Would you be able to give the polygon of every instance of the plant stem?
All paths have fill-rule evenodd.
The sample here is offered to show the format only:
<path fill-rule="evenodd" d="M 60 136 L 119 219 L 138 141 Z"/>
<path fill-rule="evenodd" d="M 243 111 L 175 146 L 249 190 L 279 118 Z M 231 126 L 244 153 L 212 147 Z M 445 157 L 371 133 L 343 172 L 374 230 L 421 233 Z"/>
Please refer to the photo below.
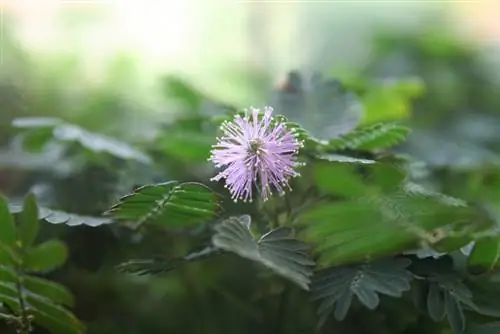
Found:
<path fill-rule="evenodd" d="M 16 289 L 18 294 L 18 298 L 20 305 L 21 310 L 20 325 L 20 333 L 23 334 L 29 334 L 31 330 L 30 320 L 28 317 L 27 311 L 26 309 L 26 305 L 23 294 L 21 281 L 23 274 L 22 269 L 18 266 L 17 265 L 16 272 Z"/>

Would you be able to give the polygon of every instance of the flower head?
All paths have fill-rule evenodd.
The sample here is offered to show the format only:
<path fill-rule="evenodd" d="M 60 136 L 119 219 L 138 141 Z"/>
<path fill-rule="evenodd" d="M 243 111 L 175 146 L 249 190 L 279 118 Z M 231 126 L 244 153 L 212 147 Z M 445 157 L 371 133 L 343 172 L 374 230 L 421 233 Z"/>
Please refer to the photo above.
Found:
<path fill-rule="evenodd" d="M 297 138 L 295 133 L 287 128 L 284 124 L 277 121 L 271 116 L 273 109 L 265 106 L 263 115 L 259 109 L 251 108 L 247 110 L 245 116 L 236 115 L 234 120 L 225 122 L 220 126 L 224 136 L 217 138 L 217 143 L 213 147 L 209 161 L 213 162 L 215 166 L 223 170 L 210 180 L 217 181 L 225 179 L 226 186 L 234 200 L 252 201 L 252 191 L 255 184 L 265 202 L 274 189 L 283 195 L 286 187 L 290 188 L 288 182 L 291 178 L 300 175 L 294 169 L 301 164 L 296 159 L 297 151 L 304 145 Z"/>

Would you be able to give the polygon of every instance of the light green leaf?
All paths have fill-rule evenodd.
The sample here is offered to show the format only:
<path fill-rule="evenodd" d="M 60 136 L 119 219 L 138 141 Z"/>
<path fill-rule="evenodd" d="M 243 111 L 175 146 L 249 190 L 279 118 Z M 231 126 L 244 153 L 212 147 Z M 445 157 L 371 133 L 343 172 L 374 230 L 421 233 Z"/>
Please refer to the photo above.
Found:
<path fill-rule="evenodd" d="M 219 204 L 219 196 L 206 186 L 199 183 L 181 183 L 174 181 L 164 183 L 144 186 L 138 189 L 132 194 L 122 197 L 107 213 L 116 219 L 132 221 L 139 225 L 146 223 L 150 223 L 166 227 L 184 227 L 209 221 L 213 219 L 221 208 Z"/>
<path fill-rule="evenodd" d="M 19 223 L 18 227 L 19 239 L 23 248 L 31 246 L 35 240 L 38 233 L 39 227 L 38 207 L 37 206 L 36 200 L 33 194 L 29 194 L 25 199 L 22 210 L 19 215 Z"/>
<path fill-rule="evenodd" d="M 287 228 L 279 228 L 266 233 L 256 240 L 252 235 L 250 231 L 251 219 L 246 215 L 238 217 L 230 217 L 215 227 L 216 233 L 212 239 L 214 245 L 219 248 L 224 250 L 229 251 L 262 264 L 282 276 L 294 282 L 304 289 L 308 290 L 314 263 L 305 252 L 310 246 L 290 236 L 291 230 Z"/>
<path fill-rule="evenodd" d="M 500 255 L 500 237 L 487 237 L 475 241 L 473 249 L 468 259 L 467 266 L 468 271 L 473 274 L 477 275 L 492 270 L 498 262 Z"/>
<path fill-rule="evenodd" d="M 410 262 L 408 259 L 400 258 L 398 259 L 388 258 L 372 262 L 342 267 L 334 267 L 321 270 L 314 276 L 311 289 L 314 300 L 321 300 L 318 312 L 320 319 L 319 327 L 324 323 L 329 315 L 333 312 L 336 319 L 340 321 L 344 319 L 347 314 L 352 301 L 354 294 L 362 304 L 372 310 L 378 307 L 380 301 L 378 293 L 394 297 L 401 297 L 404 292 L 410 289 L 410 282 L 413 276 L 405 268 L 409 266 Z"/>
<path fill-rule="evenodd" d="M 330 141 L 326 147 L 329 150 L 343 150 L 347 149 L 358 150 L 370 150 L 390 148 L 404 141 L 407 137 L 410 131 L 409 128 L 393 123 L 379 123 L 359 128 L 345 135 Z"/>
<path fill-rule="evenodd" d="M 14 246 L 17 236 L 16 235 L 16 229 L 14 220 L 10 213 L 7 200 L 2 196 L 0 194 L 0 244 L 3 244 L 7 246 Z"/>
<path fill-rule="evenodd" d="M 54 269 L 64 264 L 67 258 L 68 253 L 66 245 L 62 242 L 58 240 L 50 240 L 27 250 L 23 260 L 23 265 L 25 270 L 35 272 L 46 272 Z"/>

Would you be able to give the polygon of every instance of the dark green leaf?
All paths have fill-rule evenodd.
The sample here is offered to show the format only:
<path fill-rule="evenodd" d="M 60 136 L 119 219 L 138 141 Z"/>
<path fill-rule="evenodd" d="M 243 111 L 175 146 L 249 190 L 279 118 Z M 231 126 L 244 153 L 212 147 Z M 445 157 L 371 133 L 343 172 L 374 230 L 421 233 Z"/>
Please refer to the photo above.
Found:
<path fill-rule="evenodd" d="M 431 283 L 429 286 L 429 290 L 427 296 L 427 307 L 429 314 L 434 321 L 440 321 L 444 318 L 445 314 L 445 304 L 444 295 L 442 291 L 439 287 L 437 283 Z"/>
<path fill-rule="evenodd" d="M 77 334 L 84 333 L 85 329 L 84 325 L 70 312 L 64 308 L 56 305 L 48 299 L 34 295 L 27 294 L 25 300 L 31 307 L 31 312 L 35 318 L 34 322 L 48 329 L 55 334 Z"/>
<path fill-rule="evenodd" d="M 465 329 L 465 318 L 462 307 L 455 297 L 448 292 L 445 295 L 445 302 L 446 314 L 449 322 L 455 334 L 462 334 Z"/>
<path fill-rule="evenodd" d="M 117 269 L 122 272 L 143 275 L 155 275 L 168 272 L 176 268 L 180 265 L 193 261 L 201 260 L 218 254 L 220 250 L 211 246 L 210 247 L 206 247 L 199 251 L 195 251 L 191 252 L 185 256 L 178 258 L 171 259 L 157 258 L 142 260 L 131 260 L 117 266 Z"/>
<path fill-rule="evenodd" d="M 0 244 L 3 244 L 7 246 L 14 246 L 16 239 L 16 229 L 14 220 L 9 211 L 8 203 L 4 197 L 0 195 Z"/>
<path fill-rule="evenodd" d="M 71 292 L 65 287 L 59 284 L 42 278 L 31 276 L 23 276 L 22 283 L 27 290 L 34 294 L 42 296 L 49 299 L 53 302 L 57 304 L 62 304 L 71 307 L 74 305 L 74 298 Z"/>
<path fill-rule="evenodd" d="M 25 270 L 35 272 L 46 272 L 61 266 L 65 263 L 68 254 L 66 245 L 62 242 L 58 240 L 50 240 L 27 250 L 24 259 L 23 263 Z"/>
<path fill-rule="evenodd" d="M 121 198 L 107 213 L 117 219 L 133 221 L 138 225 L 145 223 L 151 223 L 167 227 L 181 227 L 188 226 L 208 221 L 214 218 L 220 209 L 219 202 L 219 196 L 206 186 L 199 183 L 182 183 L 172 181 L 164 183 L 144 186 L 136 190 L 134 193 Z"/>
<path fill-rule="evenodd" d="M 500 322 L 493 322 L 491 323 L 479 325 L 473 325 L 467 326 L 467 328 L 465 332 L 465 334 L 496 334 L 500 333 Z"/>
<path fill-rule="evenodd" d="M 24 201 L 23 208 L 19 216 L 19 223 L 18 227 L 19 239 L 23 248 L 31 246 L 35 240 L 37 236 L 39 228 L 39 224 L 38 209 L 37 205 L 36 200 L 33 194 L 29 194 Z"/>
<path fill-rule="evenodd" d="M 304 289 L 308 290 L 314 263 L 305 252 L 310 246 L 290 236 L 291 232 L 288 228 L 281 228 L 273 230 L 261 236 L 256 241 L 250 232 L 250 227 L 251 221 L 249 216 L 241 216 L 239 217 L 232 217 L 215 226 L 216 233 L 213 237 L 213 244 L 218 248 L 235 253 L 241 256 L 260 263 L 286 278 L 296 283 Z"/>
<path fill-rule="evenodd" d="M 311 290 L 314 300 L 322 300 L 318 310 L 321 325 L 333 310 L 336 319 L 340 321 L 344 319 L 352 302 L 353 297 L 355 294 L 359 301 L 368 308 L 373 310 L 378 307 L 380 301 L 378 293 L 394 297 L 401 297 L 404 292 L 410 289 L 410 282 L 413 276 L 405 269 L 411 262 L 407 259 L 400 258 L 398 259 L 390 258 L 351 266 L 329 268 L 319 271 L 314 277 Z"/>

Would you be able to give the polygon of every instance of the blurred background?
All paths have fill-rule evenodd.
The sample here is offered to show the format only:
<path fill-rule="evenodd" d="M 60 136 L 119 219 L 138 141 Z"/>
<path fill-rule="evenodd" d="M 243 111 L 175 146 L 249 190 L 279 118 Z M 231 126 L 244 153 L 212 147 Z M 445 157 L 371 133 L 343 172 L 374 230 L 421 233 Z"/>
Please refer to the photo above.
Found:
<path fill-rule="evenodd" d="M 397 149 L 411 154 L 427 165 L 437 187 L 468 200 L 480 198 L 489 202 L 499 199 L 500 99 L 500 2 L 493 0 L 463 1 L 264 1 L 212 0 L 154 1 L 0 0 L 1 18 L 0 43 L 0 191 L 14 199 L 33 191 L 44 205 L 78 214 L 98 216 L 119 196 L 131 191 L 137 185 L 174 179 L 207 180 L 208 173 L 205 162 L 213 132 L 189 121 L 190 117 L 218 113 L 224 105 L 239 108 L 275 102 L 276 110 L 303 124 L 318 137 L 333 135 L 339 117 L 361 118 L 362 123 L 397 120 L 409 124 L 413 130 L 409 142 Z M 76 313 L 94 334 L 187 333 L 311 333 L 314 326 L 314 309 L 298 310 L 290 329 L 274 329 L 277 294 L 269 284 L 264 292 L 248 263 L 225 259 L 190 265 L 166 276 L 140 277 L 117 273 L 112 267 L 125 259 L 156 254 L 181 255 L 194 244 L 183 235 L 139 235 L 104 225 L 100 227 L 45 225 L 42 237 L 60 236 L 70 245 L 70 258 L 67 265 L 50 276 L 68 286 L 76 294 Z M 387 309 L 377 313 L 356 312 L 350 316 L 348 333 L 440 333 L 440 324 L 432 324 L 398 305 L 388 304 Z M 353 99 L 325 97 L 315 110 L 296 108 L 285 95 L 311 94 L 323 89 L 316 76 L 341 82 L 361 95 Z M 19 117 L 50 117 L 54 119 L 33 119 L 30 124 L 12 124 Z M 363 106 L 363 117 L 355 113 L 359 101 Z M 53 127 L 59 121 L 74 127 Z M 396 312 L 398 317 L 385 316 Z"/>

